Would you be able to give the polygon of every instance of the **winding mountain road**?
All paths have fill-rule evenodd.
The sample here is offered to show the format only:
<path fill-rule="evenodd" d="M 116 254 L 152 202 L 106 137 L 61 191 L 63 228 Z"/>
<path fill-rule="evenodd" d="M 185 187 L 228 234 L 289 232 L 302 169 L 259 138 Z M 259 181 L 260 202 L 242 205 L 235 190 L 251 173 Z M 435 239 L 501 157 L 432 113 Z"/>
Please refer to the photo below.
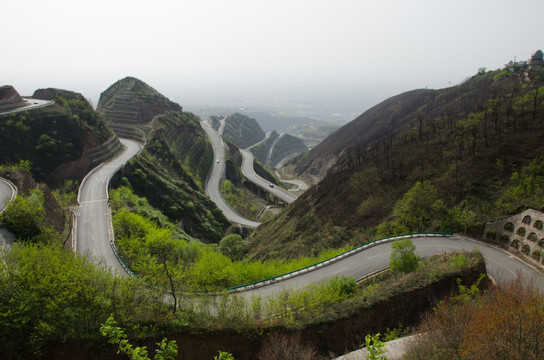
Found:
<path fill-rule="evenodd" d="M 343 275 L 353 277 L 357 279 L 371 273 L 388 267 L 391 249 L 391 241 L 386 241 L 361 251 L 356 252 L 339 260 L 325 266 L 318 266 L 313 270 L 289 275 L 279 281 L 273 281 L 265 285 L 261 284 L 241 289 L 247 297 L 254 293 L 264 296 L 271 295 L 286 288 L 297 289 L 310 283 Z M 513 255 L 499 248 L 459 235 L 451 236 L 416 236 L 412 238 L 415 245 L 417 254 L 421 257 L 464 249 L 469 250 L 479 249 L 484 257 L 489 275 L 498 281 L 507 281 L 515 279 L 518 274 L 534 281 L 538 288 L 544 291 L 544 277 L 538 270 L 522 261 Z M 247 149 L 241 151 L 243 158 L 242 171 L 246 177 L 263 188 L 289 203 L 297 198 L 287 191 L 275 192 L 278 188 L 270 188 L 269 183 L 254 173 L 253 166 L 253 154 Z M 208 123 L 202 123 L 204 128 L 212 140 L 216 157 L 219 161 L 214 164 L 214 170 L 218 175 L 217 186 L 207 183 L 207 189 L 218 189 L 219 179 L 223 173 L 224 159 L 224 145 L 221 139 L 221 135 L 212 129 Z M 219 200 L 224 202 L 217 190 Z M 285 193 L 290 196 L 285 198 Z"/>
<path fill-rule="evenodd" d="M 208 122 L 201 122 L 202 127 L 207 134 L 211 141 L 213 148 L 216 161 L 214 163 L 206 182 L 206 193 L 215 203 L 229 221 L 250 228 L 255 228 L 259 226 L 260 222 L 250 220 L 243 217 L 231 208 L 224 200 L 219 191 L 219 185 L 225 169 L 225 153 L 223 141 L 221 135 L 216 131 L 212 127 Z"/>
<path fill-rule="evenodd" d="M 295 201 L 297 197 L 288 191 L 276 186 L 270 186 L 270 182 L 256 174 L 254 170 L 254 156 L 249 150 L 245 149 L 239 149 L 243 157 L 242 168 L 242 172 L 245 177 L 253 183 L 261 188 L 275 196 L 284 202 L 289 204 Z"/>
<path fill-rule="evenodd" d="M 416 247 L 416 253 L 423 257 L 453 251 L 478 249 L 482 254 L 486 262 L 488 274 L 497 281 L 507 281 L 514 280 L 519 272 L 522 277 L 532 280 L 540 290 L 544 292 L 544 276 L 533 267 L 527 264 L 508 252 L 490 245 L 476 241 L 472 239 L 458 235 L 448 236 L 423 236 L 412 236 L 412 240 Z M 286 279 L 265 286 L 252 288 L 248 287 L 243 295 L 248 296 L 257 293 L 262 296 L 268 296 L 285 289 L 297 289 L 311 283 L 343 275 L 358 279 L 368 274 L 389 267 L 392 240 L 372 246 L 364 250 L 357 252 L 329 265 L 316 268 L 315 270 L 296 276 L 290 276 Z"/>
<path fill-rule="evenodd" d="M 79 207 L 77 213 L 77 222 L 76 251 L 82 254 L 87 254 L 104 259 L 107 265 L 116 271 L 121 274 L 126 275 L 126 271 L 119 261 L 113 249 L 110 241 L 111 221 L 109 216 L 108 197 L 108 190 L 109 182 L 114 173 L 120 169 L 128 160 L 140 152 L 142 147 L 138 142 L 125 139 L 119 139 L 125 147 L 124 153 L 98 166 L 89 173 L 82 182 L 79 190 L 78 199 Z"/>
<path fill-rule="evenodd" d="M 125 153 L 94 169 L 83 181 L 78 198 L 80 205 L 78 212 L 77 241 L 77 252 L 86 253 L 104 258 L 107 264 L 123 275 L 125 271 L 119 262 L 111 246 L 109 233 L 110 229 L 107 200 L 107 187 L 112 175 L 129 159 L 141 150 L 141 145 L 133 141 L 123 139 L 122 142 L 126 147 Z M 329 264 L 318 266 L 311 270 L 289 275 L 277 280 L 248 287 L 242 289 L 244 296 L 250 296 L 255 293 L 265 297 L 287 288 L 297 289 L 311 283 L 343 275 L 359 278 L 378 270 L 388 267 L 392 241 L 383 241 L 365 249 L 352 252 Z M 459 235 L 447 236 L 428 236 L 423 235 L 412 237 L 418 255 L 426 256 L 463 249 L 468 250 L 479 249 L 486 261 L 488 273 L 496 280 L 514 280 L 518 274 L 533 281 L 538 288 L 544 291 L 544 278 L 540 272 L 504 250 Z M 216 157 L 219 162 L 215 162 L 211 177 L 217 181 L 221 178 L 224 164 L 224 151 L 220 135 L 206 123 L 201 124 L 212 140 Z M 240 222 L 249 220 L 240 217 Z M 218 193 L 218 198 L 222 199 Z"/>

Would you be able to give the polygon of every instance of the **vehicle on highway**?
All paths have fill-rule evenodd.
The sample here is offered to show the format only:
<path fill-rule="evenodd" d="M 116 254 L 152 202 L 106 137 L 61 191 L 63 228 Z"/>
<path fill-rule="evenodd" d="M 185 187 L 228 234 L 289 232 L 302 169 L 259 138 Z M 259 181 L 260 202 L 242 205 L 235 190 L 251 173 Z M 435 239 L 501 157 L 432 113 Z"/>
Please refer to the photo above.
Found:
<path fill-rule="evenodd" d="M 270 182 L 269 187 L 273 188 L 275 186 L 271 183 Z"/>
<path fill-rule="evenodd" d="M 221 161 L 218 159 L 217 158 L 216 163 L 219 163 Z"/>

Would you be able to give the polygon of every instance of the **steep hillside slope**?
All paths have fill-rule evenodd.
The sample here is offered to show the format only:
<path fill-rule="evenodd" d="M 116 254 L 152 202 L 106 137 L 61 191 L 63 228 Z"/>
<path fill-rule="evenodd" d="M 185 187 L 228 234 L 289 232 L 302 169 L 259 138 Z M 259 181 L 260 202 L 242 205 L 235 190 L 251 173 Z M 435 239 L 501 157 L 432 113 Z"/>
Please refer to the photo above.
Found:
<path fill-rule="evenodd" d="M 168 112 L 154 117 L 153 130 L 155 139 L 158 136 L 163 137 L 170 148 L 182 166 L 185 172 L 190 175 L 203 192 L 205 181 L 213 162 L 213 149 L 207 136 L 201 127 L 200 122 L 198 117 L 191 113 L 172 112 Z"/>
<path fill-rule="evenodd" d="M 531 205 L 541 206 L 544 195 L 541 190 L 544 186 L 540 159 L 544 154 L 544 143 L 540 140 L 544 127 L 542 71 L 528 71 L 517 68 L 478 74 L 459 86 L 440 90 L 417 90 L 394 97 L 378 105 L 338 131 L 307 155 L 300 168 L 319 177 L 328 167 L 328 176 L 305 193 L 280 216 L 260 227 L 251 242 L 252 254 L 263 257 L 270 253 L 289 257 L 350 243 L 357 244 L 376 237 L 377 226 L 385 222 L 379 229 L 380 234 L 408 231 L 436 230 L 459 231 L 467 227 L 478 235 L 484 222 Z M 397 202 L 420 181 L 429 181 L 423 186 L 431 191 L 419 196 L 432 199 L 436 203 L 427 212 L 420 226 L 414 227 L 403 216 L 402 206 L 419 206 L 417 200 L 413 203 Z M 404 213 L 422 216 L 409 207 Z M 524 189 L 518 188 L 523 174 L 528 174 L 522 182 Z M 418 194 L 414 189 L 409 195 Z"/>
<path fill-rule="evenodd" d="M 286 159 L 297 155 L 306 153 L 309 150 L 302 140 L 289 134 L 283 134 L 278 140 L 275 144 L 272 150 L 270 159 L 269 163 L 264 164 L 273 168 L 277 167 L 279 163 Z"/>
<path fill-rule="evenodd" d="M 93 110 L 90 105 L 81 94 L 57 89 L 40 89 L 33 94 L 34 98 L 56 101 L 54 105 L 28 111 L 8 114 L 0 116 L 0 164 L 15 163 L 21 160 L 28 160 L 32 162 L 32 176 L 39 181 L 44 180 L 51 184 L 66 178 L 82 178 L 94 165 L 90 155 L 92 150 L 111 140 L 115 150 L 119 142 L 113 142 L 114 135 L 107 127 L 103 118 Z"/>
<path fill-rule="evenodd" d="M 279 135 L 276 131 L 272 131 L 269 135 L 267 139 L 258 145 L 251 148 L 251 151 L 256 159 L 262 164 L 267 165 L 267 160 L 269 160 L 271 148 L 276 142 L 279 136 Z"/>
<path fill-rule="evenodd" d="M 244 149 L 264 139 L 265 138 L 265 134 L 260 127 L 255 119 L 246 116 L 238 113 L 236 113 L 227 117 L 223 136 L 231 141 L 240 148 Z"/>
<path fill-rule="evenodd" d="M 265 141 L 256 146 L 251 148 L 251 151 L 260 163 L 271 168 L 277 167 L 279 163 L 285 159 L 307 152 L 308 149 L 302 140 L 289 134 L 279 134 L 273 130 Z"/>
<path fill-rule="evenodd" d="M 324 178 L 328 169 L 332 166 L 348 145 L 352 146 L 363 147 L 374 139 L 386 133 L 402 126 L 412 119 L 413 113 L 425 103 L 426 95 L 434 92 L 425 90 L 413 90 L 390 98 L 368 110 L 354 120 L 337 130 L 326 138 L 308 153 L 299 158 L 296 169 L 296 174 L 310 180 L 315 184 Z"/>

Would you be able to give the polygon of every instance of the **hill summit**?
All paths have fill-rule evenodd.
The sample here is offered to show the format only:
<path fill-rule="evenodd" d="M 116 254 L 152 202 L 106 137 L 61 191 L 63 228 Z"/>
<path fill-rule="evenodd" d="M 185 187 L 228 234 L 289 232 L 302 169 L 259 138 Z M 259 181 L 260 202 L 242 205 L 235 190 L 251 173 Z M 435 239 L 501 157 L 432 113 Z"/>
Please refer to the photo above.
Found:
<path fill-rule="evenodd" d="M 182 107 L 178 104 L 171 101 L 156 90 L 144 82 L 134 77 L 126 77 L 112 84 L 108 89 L 101 93 L 97 107 L 97 111 L 103 114 L 106 119 L 109 123 L 123 124 L 132 126 L 149 122 L 156 115 L 169 111 L 182 111 Z"/>

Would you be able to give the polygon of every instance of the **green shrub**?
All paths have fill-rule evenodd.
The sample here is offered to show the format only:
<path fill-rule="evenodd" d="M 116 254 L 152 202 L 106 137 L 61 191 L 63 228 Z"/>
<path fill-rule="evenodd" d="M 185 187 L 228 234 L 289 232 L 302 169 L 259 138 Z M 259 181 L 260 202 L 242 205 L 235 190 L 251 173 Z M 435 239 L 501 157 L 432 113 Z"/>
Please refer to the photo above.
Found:
<path fill-rule="evenodd" d="M 459 269 L 464 267 L 468 264 L 468 260 L 465 255 L 461 254 L 459 254 L 454 257 L 451 262 L 454 267 Z"/>
<path fill-rule="evenodd" d="M 241 260 L 246 252 L 247 247 L 246 243 L 240 235 L 236 234 L 230 234 L 225 237 L 220 241 L 219 246 L 220 251 L 226 256 L 233 260 Z"/>
<path fill-rule="evenodd" d="M 488 229 L 486 234 L 486 238 L 491 240 L 495 240 L 497 235 L 497 234 L 496 230 L 492 229 Z"/>
<path fill-rule="evenodd" d="M 16 236 L 18 240 L 37 243 L 40 239 L 39 235 L 46 229 L 45 219 L 44 196 L 43 192 L 38 189 L 33 189 L 28 196 L 19 195 L 13 202 L 9 203 L 5 210 L 2 214 L 0 218 L 2 225 Z"/>
<path fill-rule="evenodd" d="M 418 266 L 419 261 L 419 257 L 414 253 L 415 249 L 415 246 L 409 237 L 405 239 L 399 240 L 394 241 L 391 246 L 392 249 L 390 257 L 390 264 L 389 262 L 390 271 L 396 274 L 401 273 L 407 273 L 416 270 Z"/>
<path fill-rule="evenodd" d="M 365 336 L 365 343 L 364 345 L 367 351 L 366 360 L 387 360 L 387 358 L 382 354 L 386 353 L 385 344 L 380 338 L 382 336 L 378 333 L 374 335 L 369 334 Z"/>
<path fill-rule="evenodd" d="M 344 276 L 339 277 L 334 277 L 329 280 L 328 284 L 331 290 L 335 293 L 341 298 L 345 298 L 353 295 L 357 290 L 357 284 L 355 278 Z"/>

